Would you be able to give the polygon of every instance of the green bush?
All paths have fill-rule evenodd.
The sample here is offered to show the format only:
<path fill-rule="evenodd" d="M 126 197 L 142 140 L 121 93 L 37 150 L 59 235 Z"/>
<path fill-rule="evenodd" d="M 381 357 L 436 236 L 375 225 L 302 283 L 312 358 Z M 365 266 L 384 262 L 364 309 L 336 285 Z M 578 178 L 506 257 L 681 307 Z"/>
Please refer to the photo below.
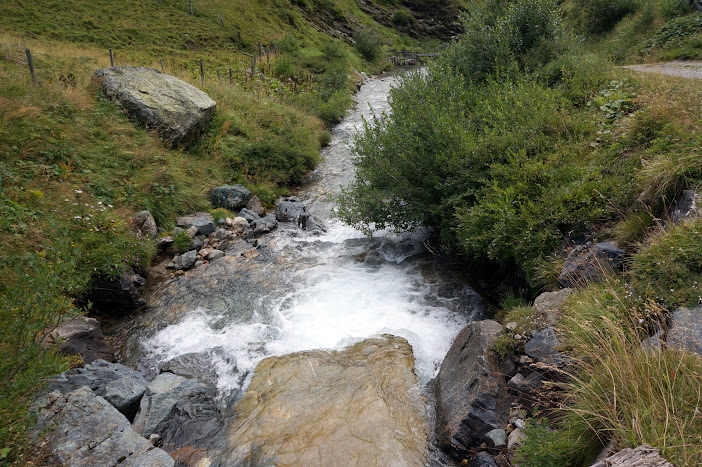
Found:
<path fill-rule="evenodd" d="M 692 10 L 692 4 L 694 3 L 689 0 L 661 0 L 660 3 L 662 12 L 666 18 L 673 18 L 678 16 L 682 16 L 688 13 Z"/>
<path fill-rule="evenodd" d="M 598 34 L 609 32 L 624 17 L 637 11 L 640 5 L 638 0 L 576 0 L 576 8 L 581 9 L 585 24 L 585 28 L 589 33 Z"/>
<path fill-rule="evenodd" d="M 354 34 L 355 47 L 359 54 L 368 62 L 373 62 L 379 59 L 382 48 L 382 40 L 376 33 L 366 30 L 359 30 Z"/>
<path fill-rule="evenodd" d="M 409 12 L 403 9 L 398 9 L 400 10 L 396 10 L 392 17 L 392 21 L 395 26 L 402 27 L 408 27 L 412 26 L 416 24 L 416 20 L 414 16 Z"/>
<path fill-rule="evenodd" d="M 193 243 L 193 239 L 185 232 L 180 232 L 173 236 L 173 243 L 171 247 L 174 253 L 181 254 L 189 251 Z"/>
<path fill-rule="evenodd" d="M 328 40 L 322 47 L 322 52 L 326 60 L 331 63 L 341 64 L 344 65 L 348 57 L 348 54 L 346 49 L 341 41 L 333 40 Z"/>
<path fill-rule="evenodd" d="M 277 49 L 280 53 L 295 56 L 299 54 L 300 48 L 300 44 L 298 40 L 293 33 L 286 33 L 277 43 Z"/>

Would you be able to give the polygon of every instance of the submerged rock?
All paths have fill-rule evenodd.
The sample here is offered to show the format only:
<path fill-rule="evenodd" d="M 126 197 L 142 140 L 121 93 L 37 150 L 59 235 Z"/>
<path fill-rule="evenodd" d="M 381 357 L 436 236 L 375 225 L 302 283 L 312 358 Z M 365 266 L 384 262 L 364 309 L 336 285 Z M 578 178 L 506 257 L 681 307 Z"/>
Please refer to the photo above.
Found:
<path fill-rule="evenodd" d="M 47 465 L 57 464 L 70 467 L 123 465 L 130 466 L 171 467 L 175 461 L 164 451 L 151 445 L 147 440 L 135 432 L 126 418 L 101 397 L 97 396 L 87 387 L 81 387 L 64 395 L 58 392 L 46 394 L 38 399 L 34 406 L 38 416 L 34 437 L 38 438 L 48 432 L 46 442 L 51 461 Z"/>
<path fill-rule="evenodd" d="M 155 130 L 169 147 L 188 146 L 205 130 L 215 112 L 216 103 L 204 92 L 177 78 L 154 69 L 142 67 L 113 67 L 96 70 L 95 77 L 100 82 L 105 95 L 109 98 L 116 101 L 132 118 L 145 127 Z"/>
<path fill-rule="evenodd" d="M 385 335 L 381 338 L 367 339 L 341 351 L 310 351 L 266 359 L 259 363 L 247 392 L 235 407 L 238 416 L 230 425 L 226 465 L 336 465 L 425 466 L 427 429 L 424 414 L 425 409 L 420 395 L 411 348 L 404 338 Z"/>
<path fill-rule="evenodd" d="M 440 370 L 435 380 L 436 396 L 436 435 L 439 445 L 448 450 L 461 456 L 484 442 L 491 442 L 486 436 L 487 432 L 505 427 L 509 409 L 506 385 L 501 366 L 493 349 L 496 337 L 502 333 L 502 326 L 494 320 L 475 321 L 465 327 L 457 337 L 442 363 Z"/>

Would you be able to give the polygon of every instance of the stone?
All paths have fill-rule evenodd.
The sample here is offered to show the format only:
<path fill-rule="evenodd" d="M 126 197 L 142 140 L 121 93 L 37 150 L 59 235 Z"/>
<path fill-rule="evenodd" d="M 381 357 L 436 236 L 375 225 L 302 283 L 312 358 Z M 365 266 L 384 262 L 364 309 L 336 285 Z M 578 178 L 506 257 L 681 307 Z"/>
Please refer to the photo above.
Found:
<path fill-rule="evenodd" d="M 498 467 L 493 456 L 486 452 L 482 451 L 475 455 L 471 461 L 467 463 L 467 467 Z"/>
<path fill-rule="evenodd" d="M 685 190 L 675 204 L 670 215 L 670 220 L 674 223 L 678 223 L 686 219 L 696 218 L 702 216 L 702 195 L 694 190 Z"/>
<path fill-rule="evenodd" d="M 500 362 L 494 350 L 495 339 L 502 333 L 503 329 L 499 323 L 490 320 L 472 322 L 460 332 L 443 361 L 439 372 L 435 380 L 436 406 L 436 422 L 435 429 L 437 441 L 440 446 L 459 457 L 465 457 L 466 453 L 486 442 L 485 433 L 505 426 L 509 411 L 509 400 Z"/>
<path fill-rule="evenodd" d="M 192 227 L 195 227 L 195 234 L 190 236 L 202 235 L 206 236 L 214 232 L 216 229 L 212 215 L 208 213 L 200 212 L 191 215 L 179 217 L 175 220 L 178 226 L 186 229 L 186 231 Z"/>
<path fill-rule="evenodd" d="M 229 231 L 226 231 L 228 230 L 222 228 L 218 228 L 212 235 L 212 239 L 213 238 L 217 240 L 223 240 L 229 236 Z"/>
<path fill-rule="evenodd" d="M 492 447 L 496 447 L 497 448 L 501 447 L 506 446 L 506 441 L 507 437 L 506 430 L 498 428 L 490 431 L 485 434 L 485 436 Z"/>
<path fill-rule="evenodd" d="M 136 231 L 140 232 L 141 234 L 150 236 L 155 238 L 158 234 L 158 230 L 155 219 L 151 213 L 147 210 L 143 210 L 134 215 L 132 219 L 133 225 Z"/>
<path fill-rule="evenodd" d="M 189 269 L 194 266 L 197 259 L 197 251 L 191 250 L 177 257 L 174 262 L 177 270 L 185 270 Z"/>
<path fill-rule="evenodd" d="M 246 205 L 246 209 L 255 212 L 259 216 L 265 216 L 265 209 L 261 200 L 257 196 L 253 196 Z"/>
<path fill-rule="evenodd" d="M 155 434 L 160 436 L 163 448 L 170 453 L 186 446 L 208 450 L 222 438 L 219 434 L 224 426 L 223 418 L 215 403 L 216 391 L 214 387 L 170 373 L 161 373 L 149 384 L 141 402 L 140 408 L 133 424 L 135 431 L 145 437 Z"/>
<path fill-rule="evenodd" d="M 196 261 L 193 267 L 197 268 L 198 267 L 202 266 L 202 265 L 206 264 L 205 261 L 199 260 L 197 261 Z"/>
<path fill-rule="evenodd" d="M 250 223 L 250 229 L 254 235 L 259 235 L 270 232 L 278 227 L 278 222 L 272 215 L 268 215 L 264 217 L 257 219 Z"/>
<path fill-rule="evenodd" d="M 526 439 L 526 434 L 525 436 L 524 432 L 519 428 L 514 429 L 509 435 L 507 443 L 507 449 L 512 451 L 519 447 L 523 444 Z"/>
<path fill-rule="evenodd" d="M 419 382 L 414 372 L 414 359 L 411 348 L 404 338 L 386 335 L 379 338 L 367 339 L 340 351 L 313 350 L 264 359 L 258 365 L 246 394 L 235 406 L 236 418 L 231 422 L 227 442 L 228 450 L 224 465 L 343 465 L 424 466 L 427 459 L 427 432 L 424 403 L 420 394 Z"/>
<path fill-rule="evenodd" d="M 651 352 L 652 351 L 659 351 L 662 347 L 663 342 L 662 339 L 662 332 L 659 330 L 651 336 L 645 339 L 641 342 L 641 346 L 642 350 Z"/>
<path fill-rule="evenodd" d="M 287 197 L 279 202 L 276 212 L 276 220 L 280 222 L 292 222 L 301 223 L 307 220 L 309 216 L 307 209 L 303 202 L 298 199 L 300 198 L 292 197 Z"/>
<path fill-rule="evenodd" d="M 539 295 L 534 301 L 534 307 L 538 312 L 545 313 L 552 311 L 561 311 L 566 299 L 575 291 L 569 288 L 565 288 L 554 292 L 545 292 Z"/>
<path fill-rule="evenodd" d="M 216 104 L 207 94 L 193 86 L 175 77 L 150 68 L 138 67 L 113 67 L 96 70 L 95 75 L 107 97 L 115 101 L 126 111 L 129 116 L 143 126 L 156 131 L 168 147 L 186 147 L 196 140 L 207 127 L 215 112 Z"/>
<path fill-rule="evenodd" d="M 593 244 L 589 242 L 573 249 L 567 257 L 562 270 L 558 277 L 558 281 L 565 287 L 574 288 L 582 287 L 591 282 L 597 282 L 605 278 L 608 273 L 617 269 L 621 268 L 625 256 L 625 252 L 609 242 L 604 242 Z"/>
<path fill-rule="evenodd" d="M 666 340 L 667 345 L 673 348 L 695 353 L 702 356 L 702 305 L 698 305 L 696 308 L 690 309 L 681 307 L 673 311 L 669 318 L 668 330 Z"/>
<path fill-rule="evenodd" d="M 661 456 L 658 450 L 646 444 L 644 444 L 634 449 L 629 448 L 622 450 L 615 454 L 607 458 L 592 465 L 591 467 L 672 467 L 674 465 Z"/>
<path fill-rule="evenodd" d="M 198 252 L 203 248 L 203 241 L 199 237 L 195 237 L 194 239 L 193 237 L 193 242 L 190 248 L 195 251 Z"/>
<path fill-rule="evenodd" d="M 247 222 L 251 223 L 256 220 L 261 219 L 261 216 L 260 216 L 255 212 L 246 208 L 245 208 L 240 211 L 238 218 L 239 217 L 241 217 L 247 220 Z"/>
<path fill-rule="evenodd" d="M 157 240 L 156 246 L 159 251 L 164 251 L 171 247 L 174 241 L 172 236 L 164 236 L 166 237 L 162 237 Z"/>
<path fill-rule="evenodd" d="M 200 352 L 185 354 L 174 358 L 165 363 L 160 370 L 162 372 L 167 372 L 203 383 L 212 386 L 216 386 L 218 377 L 216 371 L 212 364 L 211 359 L 206 352 Z M 214 353 L 222 355 L 221 348 L 215 348 Z"/>
<path fill-rule="evenodd" d="M 235 211 L 247 206 L 252 196 L 251 192 L 241 184 L 235 185 L 226 185 L 211 189 L 209 193 L 211 203 L 216 207 L 220 207 L 231 211 Z"/>
<path fill-rule="evenodd" d="M 198 233 L 198 227 L 194 226 L 190 226 L 186 231 L 186 232 L 190 238 L 194 238 Z"/>
<path fill-rule="evenodd" d="M 528 356 L 546 364 L 561 365 L 565 363 L 567 359 L 556 349 L 561 345 L 553 327 L 549 327 L 538 333 L 524 345 L 524 351 Z"/>
<path fill-rule="evenodd" d="M 118 278 L 99 277 L 94 280 L 88 293 L 86 298 L 92 302 L 99 311 L 109 313 L 123 314 L 145 306 L 146 302 L 140 294 L 136 287 L 144 285 L 145 279 L 131 270 L 127 270 Z"/>
<path fill-rule="evenodd" d="M 537 372 L 532 372 L 525 376 L 522 373 L 518 373 L 511 378 L 508 383 L 508 387 L 513 390 L 519 395 L 530 395 L 534 390 L 543 386 L 543 382 L 545 379 L 542 375 Z"/>
<path fill-rule="evenodd" d="M 211 250 L 209 254 L 208 254 L 206 258 L 208 261 L 212 261 L 221 258 L 225 256 L 225 252 L 220 250 Z"/>
<path fill-rule="evenodd" d="M 84 363 L 88 364 L 98 359 L 106 360 L 111 362 L 115 361 L 114 349 L 108 344 L 102 332 L 99 322 L 92 318 L 80 317 L 69 319 L 56 327 L 46 334 L 41 343 L 44 348 L 54 345 L 59 347 L 61 352 L 66 355 L 79 355 Z"/>
<path fill-rule="evenodd" d="M 50 459 L 54 464 L 72 467 L 113 465 L 136 466 L 165 467 L 174 466 L 174 460 L 164 451 L 151 445 L 148 441 L 133 430 L 128 420 L 104 399 L 95 395 L 88 387 L 81 387 L 65 394 L 53 392 L 40 397 L 35 403 L 33 408 L 37 413 L 37 422 L 33 435 L 34 439 L 46 434 Z"/>
<path fill-rule="evenodd" d="M 48 387 L 50 391 L 58 391 L 64 394 L 84 386 L 89 388 L 108 402 L 129 419 L 133 419 L 139 406 L 139 402 L 146 389 L 148 382 L 142 373 L 120 364 L 108 362 L 104 360 L 95 360 L 94 362 L 83 367 L 69 370 L 49 380 Z"/>
<path fill-rule="evenodd" d="M 234 230 L 240 233 L 244 232 L 249 226 L 249 221 L 246 219 L 242 217 L 235 217 L 232 222 L 232 226 Z"/>

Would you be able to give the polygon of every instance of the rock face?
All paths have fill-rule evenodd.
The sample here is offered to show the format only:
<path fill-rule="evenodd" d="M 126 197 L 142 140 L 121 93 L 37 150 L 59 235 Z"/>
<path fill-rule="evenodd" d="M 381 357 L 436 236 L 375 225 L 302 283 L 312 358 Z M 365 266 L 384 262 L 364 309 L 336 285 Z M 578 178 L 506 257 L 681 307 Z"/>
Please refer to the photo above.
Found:
<path fill-rule="evenodd" d="M 152 214 L 147 210 L 143 210 L 134 215 L 133 220 L 133 225 L 136 230 L 144 235 L 155 237 L 158 235 L 158 230 L 156 222 Z"/>
<path fill-rule="evenodd" d="M 702 216 L 702 196 L 694 190 L 685 190 L 674 206 L 670 217 L 672 222 L 677 223 L 685 219 L 698 217 Z"/>
<path fill-rule="evenodd" d="M 132 118 L 145 127 L 155 130 L 169 147 L 188 146 L 205 130 L 215 111 L 216 104 L 207 94 L 191 85 L 173 76 L 162 73 L 154 69 L 139 67 L 114 67 L 96 70 L 95 75 L 107 97 L 117 102 Z"/>
<path fill-rule="evenodd" d="M 671 347 L 692 352 L 702 356 L 702 304 L 693 309 L 681 308 L 675 309 L 670 317 L 666 342 Z"/>
<path fill-rule="evenodd" d="M 240 209 L 246 207 L 252 196 L 251 192 L 241 184 L 238 184 L 233 186 L 226 185 L 212 189 L 209 193 L 211 202 L 215 207 L 219 207 L 227 209 L 231 211 L 235 211 Z"/>
<path fill-rule="evenodd" d="M 474 322 L 465 327 L 457 337 L 442 363 L 440 370 L 435 380 L 436 398 L 436 437 L 440 446 L 455 454 L 462 454 L 487 441 L 486 434 L 505 425 L 509 410 L 509 402 L 506 395 L 506 387 L 501 366 L 493 349 L 495 338 L 502 333 L 502 326 L 495 321 L 487 320 Z"/>
<path fill-rule="evenodd" d="M 224 465 L 334 465 L 425 466 L 427 429 L 415 371 L 411 347 L 403 338 L 391 336 L 367 339 L 342 351 L 310 351 L 265 359 L 257 367 L 250 387 L 235 407 L 238 417 L 231 423 L 228 439 L 228 453 Z"/>
<path fill-rule="evenodd" d="M 595 282 L 604 278 L 608 271 L 612 271 L 621 267 L 625 256 L 625 252 L 609 242 L 603 242 L 595 244 L 589 243 L 574 248 L 566 259 L 564 266 L 557 280 L 565 287 L 575 288 L 581 287 L 590 282 Z"/>
<path fill-rule="evenodd" d="M 58 345 L 62 353 L 69 355 L 79 355 L 82 359 L 84 363 L 90 363 L 98 359 L 106 360 L 111 362 L 115 360 L 114 351 L 105 339 L 98 321 L 92 318 L 81 317 L 70 320 L 55 328 L 43 339 L 42 345 Z"/>
<path fill-rule="evenodd" d="M 87 387 L 103 398 L 129 419 L 133 419 L 138 409 L 140 400 L 146 390 L 148 382 L 142 374 L 130 368 L 118 363 L 112 363 L 102 360 L 97 360 L 82 368 L 72 369 L 54 377 L 49 381 L 48 386 L 51 391 L 58 391 L 64 394 L 82 387 Z"/>
<path fill-rule="evenodd" d="M 104 278 L 97 278 L 93 283 L 87 298 L 96 305 L 100 311 L 119 314 L 126 313 L 145 306 L 146 302 L 135 287 L 144 285 L 145 279 L 131 271 L 127 271 L 123 275 L 116 279 Z"/>
<path fill-rule="evenodd" d="M 96 396 L 88 387 L 82 387 L 63 395 L 56 391 L 43 396 L 34 404 L 38 414 L 36 436 L 41 436 L 43 429 L 48 429 L 48 450 L 51 454 L 51 460 L 59 465 L 71 467 L 119 465 L 124 466 L 172 467 L 175 461 L 164 451 L 151 445 L 147 440 L 136 433 L 127 419 L 106 401 L 102 397 Z"/>

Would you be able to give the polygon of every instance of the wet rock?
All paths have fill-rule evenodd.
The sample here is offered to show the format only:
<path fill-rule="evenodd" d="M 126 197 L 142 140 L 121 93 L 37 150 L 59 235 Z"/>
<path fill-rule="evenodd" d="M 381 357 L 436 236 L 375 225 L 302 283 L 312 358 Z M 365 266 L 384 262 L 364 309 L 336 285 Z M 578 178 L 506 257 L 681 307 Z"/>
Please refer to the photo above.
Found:
<path fill-rule="evenodd" d="M 693 309 L 683 308 L 679 308 L 673 311 L 669 318 L 669 323 L 666 341 L 667 345 L 674 348 L 695 353 L 702 356 L 702 304 Z"/>
<path fill-rule="evenodd" d="M 112 363 L 102 360 L 97 360 L 90 364 L 86 365 L 82 368 L 72 369 L 54 377 L 48 383 L 49 391 L 58 391 L 64 394 L 84 386 L 89 388 L 97 395 L 103 398 L 129 419 L 133 419 L 139 406 L 139 402 L 145 391 L 148 383 L 144 375 L 137 371 L 118 363 Z"/>
<path fill-rule="evenodd" d="M 197 260 L 197 251 L 191 250 L 175 258 L 175 268 L 178 270 L 185 270 L 189 269 L 194 266 L 194 265 Z"/>
<path fill-rule="evenodd" d="M 250 191 L 241 184 L 233 185 L 226 185 L 212 189 L 209 193 L 211 202 L 215 207 L 219 207 L 234 211 L 246 207 L 252 196 Z"/>
<path fill-rule="evenodd" d="M 212 261 L 220 258 L 225 256 L 224 252 L 220 250 L 213 250 L 208 253 L 208 254 L 206 258 L 208 261 Z"/>
<path fill-rule="evenodd" d="M 488 453 L 483 451 L 475 455 L 467 465 L 469 467 L 498 467 L 493 456 Z"/>
<path fill-rule="evenodd" d="M 255 212 L 259 216 L 265 216 L 265 209 L 261 200 L 257 196 L 253 196 L 246 205 L 246 209 Z"/>
<path fill-rule="evenodd" d="M 140 124 L 157 132 L 169 147 L 188 146 L 205 130 L 215 112 L 216 103 L 205 93 L 191 85 L 175 77 L 160 72 L 154 69 L 139 67 L 114 67 L 96 70 L 95 77 L 100 83 L 106 96 L 115 101 L 134 119 Z"/>
<path fill-rule="evenodd" d="M 251 223 L 261 218 L 262 217 L 255 212 L 255 211 L 245 208 L 240 211 L 239 217 L 241 217 L 248 221 L 247 222 Z"/>
<path fill-rule="evenodd" d="M 92 302 L 99 311 L 120 314 L 135 310 L 146 305 L 146 301 L 142 297 L 136 287 L 144 285 L 145 279 L 129 269 L 118 278 L 114 279 L 102 277 L 94 280 L 90 290 L 86 298 Z"/>
<path fill-rule="evenodd" d="M 342 351 L 310 351 L 264 359 L 257 367 L 247 392 L 234 408 L 238 416 L 230 425 L 226 465 L 315 465 L 330 463 L 365 465 L 425 466 L 427 428 L 424 419 L 424 406 L 420 395 L 411 348 L 404 339 L 392 336 L 374 339 L 367 339 Z"/>
<path fill-rule="evenodd" d="M 561 345 L 553 327 L 549 327 L 537 334 L 525 344 L 524 349 L 525 353 L 530 357 L 547 364 L 560 365 L 566 363 L 566 357 L 556 350 Z"/>
<path fill-rule="evenodd" d="M 135 432 L 126 418 L 101 397 L 97 396 L 86 386 L 64 394 L 53 392 L 40 397 L 34 405 L 38 418 L 35 430 L 35 438 L 46 433 L 51 460 L 57 464 L 72 467 L 114 465 L 137 466 L 170 467 L 174 465 L 173 459 L 164 451 L 154 447 L 144 438 Z"/>
<path fill-rule="evenodd" d="M 674 465 L 661 456 L 658 450 L 646 444 L 644 444 L 634 449 L 627 448 L 603 460 L 592 465 L 592 467 L 657 467 L 672 467 Z"/>
<path fill-rule="evenodd" d="M 302 217 L 306 221 L 309 216 L 305 204 L 296 197 L 287 197 L 279 202 L 276 212 L 276 219 L 280 222 L 293 222 L 298 223 Z"/>
<path fill-rule="evenodd" d="M 236 240 L 228 244 L 225 251 L 227 255 L 237 257 L 248 251 L 249 251 L 254 247 L 246 241 L 242 239 L 236 239 Z"/>
<path fill-rule="evenodd" d="M 203 212 L 199 212 L 191 215 L 179 217 L 176 220 L 176 224 L 186 230 L 195 227 L 196 231 L 195 235 L 202 235 L 206 236 L 214 232 L 216 228 L 214 222 L 214 220 L 211 214 Z"/>
<path fill-rule="evenodd" d="M 68 355 L 79 355 L 84 363 L 90 363 L 97 359 L 101 359 L 109 361 L 115 361 L 114 350 L 106 341 L 98 321 L 92 318 L 81 317 L 68 320 L 59 326 L 53 329 L 46 335 L 42 341 L 42 346 L 48 346 L 57 345 L 63 354 Z"/>
<path fill-rule="evenodd" d="M 266 215 L 268 216 L 252 221 L 250 224 L 250 229 L 254 235 L 259 235 L 270 232 L 278 227 L 278 223 L 276 219 L 271 215 Z"/>
<path fill-rule="evenodd" d="M 213 387 L 170 373 L 161 373 L 149 384 L 141 402 L 140 408 L 133 425 L 136 432 L 146 437 L 155 434 L 160 435 L 163 448 L 170 453 L 186 446 L 207 450 L 212 449 L 223 437 L 217 435 L 223 428 L 222 416 L 215 404 L 216 391 Z"/>
<path fill-rule="evenodd" d="M 685 190 L 681 196 L 676 202 L 672 210 L 670 217 L 671 221 L 675 223 L 681 222 L 683 219 L 694 218 L 702 216 L 702 195 L 694 190 Z"/>
<path fill-rule="evenodd" d="M 155 238 L 158 234 L 158 230 L 155 219 L 151 213 L 147 210 L 143 210 L 134 215 L 133 220 L 134 229 L 144 234 Z"/>
<path fill-rule="evenodd" d="M 604 242 L 593 244 L 589 242 L 584 245 L 580 245 L 573 249 L 566 259 L 564 266 L 557 280 L 565 287 L 576 288 L 581 287 L 590 282 L 596 282 L 602 280 L 608 272 L 612 271 L 621 267 L 625 256 L 625 252 L 609 242 Z"/>
<path fill-rule="evenodd" d="M 486 320 L 471 323 L 460 332 L 444 360 L 435 381 L 437 415 L 435 431 L 437 440 L 440 446 L 457 455 L 461 456 L 486 441 L 485 432 L 504 427 L 509 411 L 509 402 L 501 366 L 493 349 L 495 340 L 502 332 L 502 326 L 494 321 Z"/>
<path fill-rule="evenodd" d="M 179 356 L 169 361 L 161 367 L 161 372 L 168 372 L 176 375 L 195 380 L 204 384 L 214 386 L 217 382 L 217 374 L 212 364 L 210 356 L 203 351 L 198 353 L 190 353 Z"/>

